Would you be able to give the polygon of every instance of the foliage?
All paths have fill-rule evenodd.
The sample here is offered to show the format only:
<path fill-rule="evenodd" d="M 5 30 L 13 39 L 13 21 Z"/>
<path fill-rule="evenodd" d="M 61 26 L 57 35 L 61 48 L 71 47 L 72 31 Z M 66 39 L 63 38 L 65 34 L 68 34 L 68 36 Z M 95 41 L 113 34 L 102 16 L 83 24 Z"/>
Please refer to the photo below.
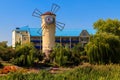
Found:
<path fill-rule="evenodd" d="M 2 54 L 2 60 L 7 61 L 8 61 L 13 58 L 15 54 L 15 50 L 11 48 L 7 48 L 5 52 L 5 53 Z"/>
<path fill-rule="evenodd" d="M 9 47 L 7 46 L 7 42 L 5 41 L 1 42 L 0 41 L 0 46 L 4 47 L 5 48 Z"/>
<path fill-rule="evenodd" d="M 3 66 L 0 61 L 0 68 L 4 67 Z"/>
<path fill-rule="evenodd" d="M 97 21 L 94 24 L 94 29 L 98 30 L 97 31 L 97 33 L 91 37 L 90 41 L 86 46 L 85 51 L 86 51 L 88 56 L 91 63 L 112 63 L 110 62 L 115 63 L 119 63 L 120 61 L 120 52 L 119 54 L 120 50 L 120 21 L 116 19 L 112 20 L 113 19 L 109 19 L 105 20 L 101 19 Z"/>
<path fill-rule="evenodd" d="M 21 40 L 20 42 L 16 42 L 15 45 L 16 47 L 21 45 Z"/>
<path fill-rule="evenodd" d="M 120 73 L 120 66 L 118 65 L 83 65 L 83 66 L 81 65 L 73 69 L 70 69 L 66 71 L 62 71 L 62 73 L 52 74 L 47 71 L 42 70 L 38 73 L 22 73 L 18 72 L 14 73 L 11 73 L 6 76 L 2 76 L 1 75 L 0 80 L 119 80 L 120 78 L 119 71 Z"/>
<path fill-rule="evenodd" d="M 75 45 L 71 50 L 71 55 L 70 59 L 72 63 L 73 61 L 74 65 L 78 65 L 81 61 L 85 61 L 84 60 L 83 58 L 80 58 L 86 56 L 86 52 L 85 54 L 84 49 L 81 43 L 79 43 Z"/>
<path fill-rule="evenodd" d="M 11 48 L 13 47 L 8 47 L 7 44 L 7 42 L 3 42 L 5 41 L 1 42 L 0 43 L 0 58 L 5 61 L 8 61 L 13 58 L 15 54 L 15 50 L 13 49 Z"/>
<path fill-rule="evenodd" d="M 79 43 L 77 44 L 73 47 L 71 51 L 72 51 L 72 53 L 82 54 L 84 50 L 84 48 L 81 43 Z M 84 55 L 84 54 L 83 53 L 83 55 Z"/>
<path fill-rule="evenodd" d="M 39 61 L 42 61 L 44 57 L 44 52 L 43 54 L 41 49 L 41 51 L 39 50 L 38 49 L 35 55 L 35 59 Z"/>
<path fill-rule="evenodd" d="M 64 48 L 62 45 L 58 44 L 54 47 L 52 54 L 51 52 L 50 57 L 50 59 L 51 61 L 59 66 L 65 66 L 67 64 L 70 54 L 69 50 L 67 49 L 69 48 Z"/>
<path fill-rule="evenodd" d="M 95 35 L 93 40 L 92 40 L 87 44 L 85 49 L 89 58 L 90 62 L 93 63 L 106 63 L 104 64 L 108 63 L 112 63 L 110 62 L 115 63 L 119 63 L 120 61 L 120 42 L 119 37 L 114 35 L 110 33 L 102 32 L 104 33 L 99 33 Z"/>
<path fill-rule="evenodd" d="M 68 47 L 68 46 L 63 47 L 62 45 L 58 44 L 54 47 L 52 54 L 51 52 L 50 57 L 51 62 L 59 66 L 67 66 L 71 64 L 72 65 L 78 65 L 80 62 L 80 52 L 78 53 L 75 51 L 72 52 Z M 77 49 L 72 49 L 75 50 Z"/>
<path fill-rule="evenodd" d="M 35 57 L 36 52 L 37 54 L 36 50 L 33 45 L 28 43 L 29 44 L 22 45 L 17 47 L 16 49 L 16 53 L 15 57 L 14 64 L 21 66 L 30 66 L 34 63 Z"/>
<path fill-rule="evenodd" d="M 94 29 L 98 30 L 97 31 L 97 33 L 104 32 L 111 33 L 115 35 L 120 36 L 120 21 L 116 19 L 112 20 L 113 19 L 109 19 L 105 20 L 101 19 L 99 20 L 94 23 Z"/>

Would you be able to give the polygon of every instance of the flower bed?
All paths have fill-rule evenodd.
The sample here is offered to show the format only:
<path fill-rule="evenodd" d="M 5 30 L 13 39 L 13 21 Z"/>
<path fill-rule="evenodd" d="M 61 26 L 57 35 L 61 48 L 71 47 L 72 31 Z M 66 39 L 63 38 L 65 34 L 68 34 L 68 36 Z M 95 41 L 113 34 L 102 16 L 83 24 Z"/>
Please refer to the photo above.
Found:
<path fill-rule="evenodd" d="M 17 67 L 15 66 L 4 66 L 4 67 L 0 72 L 2 74 L 6 74 L 10 72 L 16 72 L 17 71 Z"/>

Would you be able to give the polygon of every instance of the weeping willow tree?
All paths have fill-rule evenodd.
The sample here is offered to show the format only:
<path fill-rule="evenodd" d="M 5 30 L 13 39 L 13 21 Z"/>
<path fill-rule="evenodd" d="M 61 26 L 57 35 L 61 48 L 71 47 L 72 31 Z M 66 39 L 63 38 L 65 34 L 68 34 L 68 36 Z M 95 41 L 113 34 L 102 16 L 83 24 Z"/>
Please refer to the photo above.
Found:
<path fill-rule="evenodd" d="M 90 39 L 90 42 L 86 45 L 85 50 L 86 51 L 89 58 L 89 61 L 92 63 L 112 63 L 110 62 L 115 63 L 120 63 L 120 21 L 116 19 L 110 19 L 102 20 L 104 19 L 100 19 L 93 24 L 94 28 L 95 30 L 96 28 L 96 34 L 91 37 L 93 39 Z"/>
<path fill-rule="evenodd" d="M 120 42 L 119 37 L 114 35 L 110 33 L 102 32 L 103 33 L 99 33 L 95 35 L 94 35 L 93 39 L 86 45 L 85 50 L 86 51 L 89 58 L 89 61 L 92 63 L 106 63 L 104 64 L 109 63 L 119 63 L 120 61 Z"/>

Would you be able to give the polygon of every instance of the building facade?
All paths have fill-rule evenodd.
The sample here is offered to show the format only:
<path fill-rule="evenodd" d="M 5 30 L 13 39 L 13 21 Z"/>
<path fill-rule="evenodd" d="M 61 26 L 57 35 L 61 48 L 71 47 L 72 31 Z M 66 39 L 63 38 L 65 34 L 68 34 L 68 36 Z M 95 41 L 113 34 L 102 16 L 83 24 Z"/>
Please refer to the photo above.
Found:
<path fill-rule="evenodd" d="M 55 42 L 58 43 L 62 44 L 63 46 L 67 45 L 71 48 L 75 45 L 79 43 L 81 43 L 83 46 L 89 42 L 90 38 L 90 34 L 91 34 L 93 33 L 89 31 L 89 32 L 86 30 L 76 30 L 70 29 L 72 30 L 65 30 L 61 31 L 57 30 L 59 31 L 56 30 L 55 38 Z M 30 28 L 27 26 L 23 26 L 25 27 L 17 28 L 16 29 L 12 31 L 12 47 L 16 47 L 17 42 L 18 43 L 22 44 L 20 45 L 30 42 L 28 43 L 32 42 L 34 44 L 35 48 L 40 49 L 42 49 L 42 39 L 41 35 L 39 31 L 40 31 L 39 28 Z"/>
<path fill-rule="evenodd" d="M 21 45 L 26 43 L 30 42 L 30 37 L 29 32 L 25 30 L 21 30 L 20 28 L 16 28 L 16 30 L 13 30 L 12 33 L 12 47 L 15 48 L 17 43 L 18 45 L 20 42 Z"/>

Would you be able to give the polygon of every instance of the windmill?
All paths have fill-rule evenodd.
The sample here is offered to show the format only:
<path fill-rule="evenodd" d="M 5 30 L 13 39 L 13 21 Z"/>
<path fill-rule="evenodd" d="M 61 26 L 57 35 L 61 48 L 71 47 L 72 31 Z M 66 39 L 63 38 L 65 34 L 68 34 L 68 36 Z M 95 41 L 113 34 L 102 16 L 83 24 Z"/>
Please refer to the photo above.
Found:
<path fill-rule="evenodd" d="M 44 55 L 48 58 L 49 55 L 55 45 L 55 36 L 56 28 L 58 28 L 61 32 L 64 28 L 65 24 L 60 22 L 56 21 L 56 13 L 60 8 L 60 6 L 56 4 L 52 4 L 51 9 L 50 11 L 43 13 L 37 9 L 34 10 L 32 16 L 39 18 L 41 18 L 41 27 L 38 32 L 42 35 L 42 52 L 46 54 Z"/>

